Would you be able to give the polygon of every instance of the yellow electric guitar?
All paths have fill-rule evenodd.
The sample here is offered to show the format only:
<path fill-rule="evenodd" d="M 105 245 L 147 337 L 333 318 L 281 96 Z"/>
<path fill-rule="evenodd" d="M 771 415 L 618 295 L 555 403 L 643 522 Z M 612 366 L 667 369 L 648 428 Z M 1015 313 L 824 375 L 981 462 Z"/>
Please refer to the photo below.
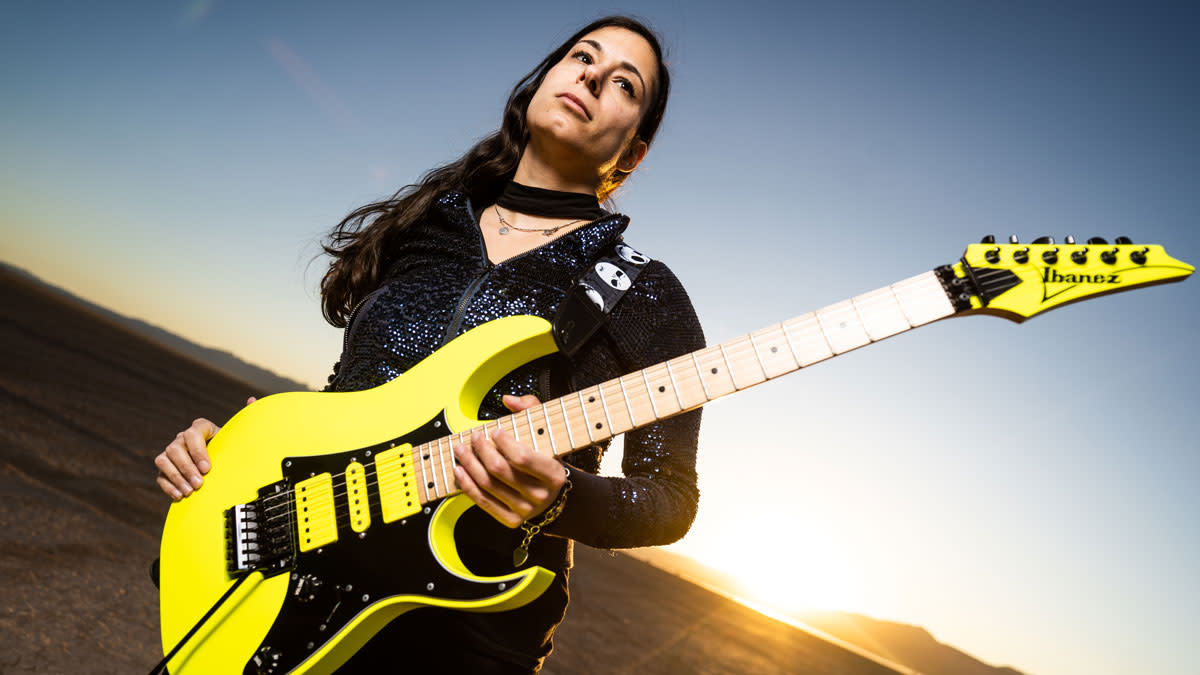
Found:
<path fill-rule="evenodd" d="M 439 606 L 475 612 L 500 612 L 526 604 L 547 588 L 554 573 L 533 565 L 496 578 L 475 575 L 459 559 L 453 535 L 455 521 L 473 504 L 455 488 L 451 445 L 479 426 L 509 430 L 537 451 L 561 455 L 943 317 L 980 313 L 998 314 L 1019 321 L 1057 306 L 1111 292 L 1187 278 L 1195 268 L 1168 256 L 1160 246 L 1090 240 L 1086 245 L 1039 240 L 1030 245 L 994 243 L 989 239 L 969 247 L 960 261 L 714 346 L 708 347 L 485 424 L 474 418 L 484 395 L 508 371 L 556 349 L 548 321 L 523 315 L 489 322 L 458 337 L 400 377 L 375 389 L 353 393 L 287 393 L 266 397 L 236 414 L 209 444 L 213 465 L 203 488 L 170 508 L 161 543 L 161 638 L 171 674 L 331 673 L 392 618 L 419 606 Z"/>

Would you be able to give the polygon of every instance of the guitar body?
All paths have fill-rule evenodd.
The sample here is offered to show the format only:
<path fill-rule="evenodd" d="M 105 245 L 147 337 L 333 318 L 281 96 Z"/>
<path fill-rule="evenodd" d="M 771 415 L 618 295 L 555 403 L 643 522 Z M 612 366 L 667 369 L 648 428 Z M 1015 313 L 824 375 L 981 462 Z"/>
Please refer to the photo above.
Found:
<path fill-rule="evenodd" d="M 526 362 L 556 350 L 548 322 L 536 317 L 520 316 L 491 321 L 462 335 L 395 380 L 371 390 L 347 393 L 296 392 L 268 396 L 241 410 L 210 442 L 212 468 L 200 490 L 170 508 L 161 543 L 160 599 L 162 645 L 167 654 L 242 575 L 247 578 L 169 661 L 170 673 L 330 673 L 390 620 L 417 606 L 438 606 L 478 612 L 502 611 L 526 604 L 546 590 L 555 575 L 542 567 L 529 567 L 501 577 L 477 577 L 459 559 L 453 536 L 454 523 L 473 503 L 462 494 L 426 504 L 407 517 L 386 522 L 378 498 L 361 500 L 369 515 L 369 526 L 342 513 L 328 516 L 337 529 L 325 534 L 337 540 L 305 551 L 301 542 L 290 559 L 272 569 L 233 574 L 229 568 L 228 510 L 258 500 L 277 518 L 300 517 L 299 489 L 293 497 L 290 487 L 320 474 L 339 475 L 356 461 L 373 474 L 374 458 L 390 448 L 425 442 L 480 425 L 474 417 L 484 396 L 500 378 Z M 349 497 L 334 484 L 330 491 L 340 506 Z"/>

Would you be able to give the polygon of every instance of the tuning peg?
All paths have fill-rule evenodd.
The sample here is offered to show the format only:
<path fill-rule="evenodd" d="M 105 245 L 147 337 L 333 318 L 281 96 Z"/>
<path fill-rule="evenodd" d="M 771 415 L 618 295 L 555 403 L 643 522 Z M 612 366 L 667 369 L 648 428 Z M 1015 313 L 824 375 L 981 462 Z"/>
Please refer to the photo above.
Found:
<path fill-rule="evenodd" d="M 1073 235 L 1068 234 L 1065 238 L 1064 242 L 1069 245 L 1071 245 L 1075 244 L 1075 240 L 1073 236 Z"/>
<path fill-rule="evenodd" d="M 1035 239 L 1032 243 L 1035 244 L 1054 244 L 1054 238 L 1049 236 L 1042 236 Z"/>
<path fill-rule="evenodd" d="M 988 234 L 981 239 L 980 243 L 985 244 L 995 244 L 995 236 L 991 234 Z"/>
<path fill-rule="evenodd" d="M 1111 265 L 1116 263 L 1117 257 L 1116 255 L 1119 249 L 1113 248 L 1112 250 L 1108 250 L 1104 251 L 1100 254 L 1101 260 L 1105 263 Z"/>
<path fill-rule="evenodd" d="M 1133 262 L 1139 265 L 1146 264 L 1146 254 L 1149 249 L 1144 247 L 1142 250 L 1132 252 L 1130 257 Z"/>
<path fill-rule="evenodd" d="M 1100 237 L 1092 237 L 1087 240 L 1088 245 L 1104 245 L 1108 243 L 1104 238 Z"/>
<path fill-rule="evenodd" d="M 1019 240 L 1017 235 L 1013 234 L 1014 235 L 1010 235 L 1009 240 L 1010 244 L 1015 244 L 1019 243 Z"/>
<path fill-rule="evenodd" d="M 1114 244 L 1123 245 L 1127 245 L 1133 243 L 1131 239 L 1127 237 L 1123 236 L 1118 236 L 1115 240 Z"/>
<path fill-rule="evenodd" d="M 1071 259 L 1077 264 L 1081 265 L 1086 263 L 1087 259 L 1087 248 L 1082 248 L 1071 253 Z"/>
<path fill-rule="evenodd" d="M 1058 259 L 1058 248 L 1054 247 L 1043 252 L 1042 259 L 1048 264 L 1052 265 L 1057 263 Z"/>
<path fill-rule="evenodd" d="M 1014 259 L 1017 263 L 1024 264 L 1028 262 L 1029 256 L 1029 251 L 1028 247 L 1023 248 L 1014 252 Z"/>

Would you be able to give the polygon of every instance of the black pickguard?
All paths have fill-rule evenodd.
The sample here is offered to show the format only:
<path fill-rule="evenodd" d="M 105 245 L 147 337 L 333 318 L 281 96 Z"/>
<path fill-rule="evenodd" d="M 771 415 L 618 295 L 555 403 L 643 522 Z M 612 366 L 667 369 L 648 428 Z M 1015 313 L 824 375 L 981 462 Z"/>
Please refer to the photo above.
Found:
<path fill-rule="evenodd" d="M 321 647 L 363 611 L 382 600 L 403 594 L 469 601 L 485 599 L 504 590 L 501 584 L 473 582 L 450 573 L 437 562 L 429 547 L 428 532 L 432 515 L 442 502 L 430 502 L 424 511 L 402 520 L 384 524 L 378 497 L 374 490 L 369 491 L 370 526 L 363 534 L 352 531 L 347 514 L 339 508 L 337 521 L 338 541 L 297 555 L 290 575 L 286 599 L 256 655 L 245 665 L 245 674 L 287 673 Z M 340 475 L 349 463 L 356 460 L 366 466 L 369 477 L 375 475 L 374 455 L 407 442 L 416 445 L 447 435 L 447 425 L 444 412 L 422 426 L 390 442 L 367 448 L 325 455 L 287 458 L 283 463 L 283 475 L 292 484 L 324 472 Z"/>

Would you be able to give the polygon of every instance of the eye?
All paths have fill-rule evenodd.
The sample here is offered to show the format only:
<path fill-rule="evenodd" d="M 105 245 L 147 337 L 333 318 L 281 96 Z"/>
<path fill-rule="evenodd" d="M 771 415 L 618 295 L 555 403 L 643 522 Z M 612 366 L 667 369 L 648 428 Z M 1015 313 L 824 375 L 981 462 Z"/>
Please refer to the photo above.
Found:
<path fill-rule="evenodd" d="M 583 63 L 588 65 L 592 64 L 594 60 L 591 55 L 587 52 L 583 50 L 579 50 L 570 55 L 571 57 Z"/>
<path fill-rule="evenodd" d="M 618 86 L 622 89 L 632 98 L 636 98 L 635 87 L 630 80 L 623 78 L 617 78 L 615 81 Z"/>

